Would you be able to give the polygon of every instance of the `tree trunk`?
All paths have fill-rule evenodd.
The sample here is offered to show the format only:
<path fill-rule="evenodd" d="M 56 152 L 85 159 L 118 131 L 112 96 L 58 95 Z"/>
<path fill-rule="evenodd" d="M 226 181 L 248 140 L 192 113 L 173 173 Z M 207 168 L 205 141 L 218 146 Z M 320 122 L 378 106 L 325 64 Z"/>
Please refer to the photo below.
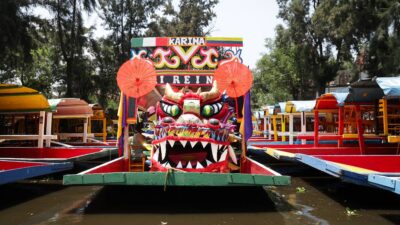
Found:
<path fill-rule="evenodd" d="M 72 59 L 67 59 L 66 62 L 66 83 L 67 89 L 65 97 L 73 97 L 72 88 L 73 71 L 72 70 L 73 66 Z"/>

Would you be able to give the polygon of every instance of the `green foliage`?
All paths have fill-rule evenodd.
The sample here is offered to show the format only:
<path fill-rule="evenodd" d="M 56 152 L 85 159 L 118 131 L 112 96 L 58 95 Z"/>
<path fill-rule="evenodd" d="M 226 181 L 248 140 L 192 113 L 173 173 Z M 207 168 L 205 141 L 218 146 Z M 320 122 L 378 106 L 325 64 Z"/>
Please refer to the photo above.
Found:
<path fill-rule="evenodd" d="M 212 20 L 216 15 L 213 9 L 219 1 L 217 0 L 181 0 L 179 3 L 179 10 L 175 10 L 171 0 L 165 2 L 162 9 L 163 15 L 161 16 L 155 16 L 155 21 L 150 25 L 150 29 L 147 31 L 147 35 L 152 36 L 205 36 L 210 33 L 209 27 Z"/>
<path fill-rule="evenodd" d="M 315 98 L 315 93 L 322 94 L 327 83 L 336 78 L 342 84 L 353 81 L 358 78 L 358 73 L 366 71 L 372 76 L 386 76 L 400 74 L 400 4 L 395 0 L 371 1 L 360 0 L 350 1 L 328 0 L 319 1 L 311 0 L 277 0 L 279 8 L 279 17 L 285 22 L 285 26 L 280 25 L 276 26 L 276 35 L 273 41 L 269 40 L 267 44 L 269 51 L 260 60 L 255 71 L 256 83 L 255 87 L 258 105 L 293 99 L 310 99 Z M 267 84 L 269 93 L 265 93 L 265 88 L 258 87 Z"/>
<path fill-rule="evenodd" d="M 55 51 L 48 45 L 43 45 L 43 47 L 33 50 L 31 50 L 32 62 L 31 66 L 22 68 L 18 72 L 21 82 L 25 86 L 30 87 L 34 89 L 39 90 L 47 96 L 52 98 L 52 85 L 56 82 L 56 78 L 54 75 L 57 70 L 56 64 L 53 62 Z"/>
<path fill-rule="evenodd" d="M 49 97 L 78 97 L 93 102 L 97 102 L 104 107 L 115 116 L 119 101 L 119 90 L 117 86 L 115 77 L 118 69 L 122 63 L 129 59 L 131 38 L 151 34 L 156 35 L 197 35 L 201 36 L 207 33 L 206 29 L 215 15 L 213 8 L 216 4 L 217 0 L 179 0 L 179 10 L 175 10 L 171 1 L 153 0 L 110 0 L 73 0 L 67 1 L 59 0 L 51 1 L 5 0 L 0 2 L 0 54 L 0 82 L 19 83 L 36 89 L 44 93 Z M 84 14 L 90 15 L 96 11 L 104 21 L 104 27 L 108 32 L 107 36 L 97 38 L 93 36 L 92 28 L 85 27 Z M 33 15 L 37 6 L 50 12 L 50 17 L 42 18 Z"/>
<path fill-rule="evenodd" d="M 99 0 L 101 11 L 100 17 L 104 19 L 105 28 L 110 31 L 110 35 L 107 37 L 113 47 L 114 55 L 116 58 L 116 69 L 129 58 L 130 48 L 130 41 L 132 37 L 142 37 L 152 22 L 152 18 L 156 16 L 156 12 L 162 4 L 162 0 L 136 0 L 132 1 L 128 0 Z"/>
<path fill-rule="evenodd" d="M 32 63 L 31 50 L 35 48 L 34 40 L 37 33 L 36 26 L 42 26 L 43 20 L 28 13 L 27 11 L 33 7 L 33 4 L 29 1 L 4 0 L 0 2 L 0 44 L 0 82 L 19 82 L 18 77 L 15 77 L 16 69 Z"/>

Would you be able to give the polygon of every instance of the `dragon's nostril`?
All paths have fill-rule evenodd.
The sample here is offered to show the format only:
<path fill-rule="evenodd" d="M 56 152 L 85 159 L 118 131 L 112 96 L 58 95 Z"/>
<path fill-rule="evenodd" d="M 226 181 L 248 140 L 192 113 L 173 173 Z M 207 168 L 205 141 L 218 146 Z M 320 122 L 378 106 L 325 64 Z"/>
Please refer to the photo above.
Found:
<path fill-rule="evenodd" d="M 219 120 L 211 118 L 209 121 L 210 124 L 213 125 L 219 125 Z"/>

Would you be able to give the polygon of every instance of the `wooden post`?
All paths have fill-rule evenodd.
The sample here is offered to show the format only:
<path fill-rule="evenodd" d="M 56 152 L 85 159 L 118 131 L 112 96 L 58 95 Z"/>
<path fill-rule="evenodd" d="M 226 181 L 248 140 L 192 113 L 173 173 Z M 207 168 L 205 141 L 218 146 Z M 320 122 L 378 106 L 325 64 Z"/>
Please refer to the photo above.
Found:
<path fill-rule="evenodd" d="M 87 116 L 84 120 L 83 135 L 83 143 L 87 143 L 88 126 L 88 119 Z"/>
<path fill-rule="evenodd" d="M 103 142 L 106 142 L 107 136 L 107 127 L 106 120 L 104 117 L 103 122 Z"/>
<path fill-rule="evenodd" d="M 293 113 L 289 114 L 289 144 L 292 145 L 293 145 L 294 139 L 293 141 L 294 137 L 293 122 L 293 114 L 291 114 Z"/>
<path fill-rule="evenodd" d="M 272 138 L 272 126 L 271 121 L 272 123 L 271 118 L 270 116 L 268 119 L 268 139 L 271 140 Z"/>
<path fill-rule="evenodd" d="M 46 115 L 46 135 L 51 135 L 52 125 L 52 112 L 47 112 Z M 50 147 L 51 145 L 51 139 L 46 139 L 46 147 Z"/>
<path fill-rule="evenodd" d="M 380 104 L 383 116 L 383 124 L 384 134 L 386 137 L 389 133 L 388 128 L 388 116 L 387 99 L 384 98 L 380 100 L 382 104 Z"/>
<path fill-rule="evenodd" d="M 267 133 L 266 135 L 267 127 L 267 119 L 265 115 L 264 116 L 264 121 L 263 136 L 265 138 L 267 138 Z"/>
<path fill-rule="evenodd" d="M 87 132 L 89 134 L 93 133 L 92 132 L 92 118 L 88 118 L 87 121 L 88 121 L 87 125 L 88 123 L 87 127 L 88 125 Z M 94 139 L 96 137 L 94 134 Z M 87 141 L 90 142 L 90 140 Z"/>
<path fill-rule="evenodd" d="M 301 115 L 301 133 L 305 135 L 306 133 L 306 119 L 305 112 L 301 112 L 300 117 Z M 306 144 L 307 139 L 306 141 L 306 139 L 302 139 L 301 142 L 302 145 Z"/>
<path fill-rule="evenodd" d="M 318 110 L 315 110 L 314 113 L 314 147 L 318 147 L 319 143 L 318 139 L 319 131 L 319 114 Z"/>
<path fill-rule="evenodd" d="M 362 154 L 366 153 L 365 152 L 364 134 L 364 132 L 362 122 L 362 117 L 361 112 L 360 105 L 356 105 L 355 107 L 356 117 L 356 121 L 358 137 L 360 152 Z"/>
<path fill-rule="evenodd" d="M 338 115 L 338 133 L 340 136 L 338 142 L 338 146 L 341 147 L 343 146 L 343 142 L 344 126 L 344 106 L 339 106 Z"/>
<path fill-rule="evenodd" d="M 129 126 L 128 124 L 123 128 L 124 130 L 124 157 L 125 159 L 129 159 L 130 152 L 129 143 Z"/>
<path fill-rule="evenodd" d="M 43 143 L 44 137 L 43 139 L 44 134 L 45 124 L 44 120 L 45 118 L 45 111 L 40 111 L 39 116 L 39 124 L 38 141 L 38 148 L 43 148 Z"/>
<path fill-rule="evenodd" d="M 277 124 L 276 118 L 277 116 L 275 115 L 271 118 L 273 118 L 273 122 L 274 136 L 274 141 L 278 141 L 278 137 Z"/>
<path fill-rule="evenodd" d="M 283 142 L 286 141 L 285 131 L 286 131 L 285 116 L 286 115 L 281 115 L 281 134 L 282 138 L 281 139 Z"/>

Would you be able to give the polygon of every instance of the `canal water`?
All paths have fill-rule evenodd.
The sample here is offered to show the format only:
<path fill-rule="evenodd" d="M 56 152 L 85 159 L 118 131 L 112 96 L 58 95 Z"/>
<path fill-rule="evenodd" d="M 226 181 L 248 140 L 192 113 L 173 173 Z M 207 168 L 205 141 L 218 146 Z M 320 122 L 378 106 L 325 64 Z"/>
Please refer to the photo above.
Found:
<path fill-rule="evenodd" d="M 80 186 L 68 187 L 62 186 L 60 180 L 32 180 L 0 186 L 0 225 L 27 225 L 31 224 L 40 225 L 60 224 L 117 225 L 133 224 L 148 225 L 231 225 L 286 224 L 317 224 L 321 225 L 332 224 L 352 224 L 373 225 L 400 224 L 400 197 L 392 193 L 380 190 L 343 183 L 335 179 L 319 173 L 304 173 L 292 178 L 292 186 L 280 187 L 191 188 L 167 187 L 166 191 L 161 187 L 99 186 Z"/>

